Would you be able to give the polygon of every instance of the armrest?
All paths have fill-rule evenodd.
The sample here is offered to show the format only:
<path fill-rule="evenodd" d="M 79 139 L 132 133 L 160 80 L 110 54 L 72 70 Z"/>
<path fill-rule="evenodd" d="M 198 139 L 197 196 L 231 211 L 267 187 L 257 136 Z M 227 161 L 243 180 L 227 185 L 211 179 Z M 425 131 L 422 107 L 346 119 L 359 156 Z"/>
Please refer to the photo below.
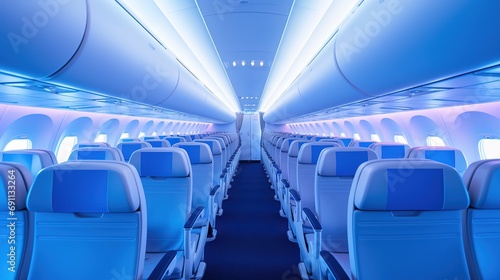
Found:
<path fill-rule="evenodd" d="M 296 221 L 302 219 L 300 218 L 301 204 L 301 200 L 300 195 L 298 191 L 294 189 L 289 189 L 289 195 L 288 199 L 289 199 L 287 207 L 289 207 L 290 211 L 290 217 L 292 221 Z M 293 205 L 292 201 L 296 201 Z"/>
<path fill-rule="evenodd" d="M 163 279 L 164 276 L 173 260 L 175 259 L 177 251 L 167 251 L 160 261 L 158 263 L 151 273 L 149 277 L 146 279 L 151 280 L 158 280 Z"/>
<path fill-rule="evenodd" d="M 307 232 L 308 225 L 312 226 L 314 239 L 313 240 L 313 244 L 309 245 L 307 250 L 310 252 L 312 257 L 317 260 L 319 259 L 319 253 L 321 249 L 321 244 L 322 242 L 321 237 L 322 227 L 316 216 L 314 214 L 312 210 L 308 208 L 305 208 L 302 210 L 303 216 L 302 218 L 303 222 L 301 225 L 303 229 L 302 232 Z M 304 238 L 304 242 L 307 243 L 305 237 Z"/>
<path fill-rule="evenodd" d="M 321 251 L 320 254 L 327 266 L 327 272 L 330 272 L 334 278 L 334 279 L 341 280 L 350 280 L 349 276 L 346 273 L 342 267 L 332 254 L 326 251 Z"/>
<path fill-rule="evenodd" d="M 291 198 L 295 201 L 298 202 L 300 202 L 301 198 L 300 199 L 300 195 L 297 190 L 293 189 L 289 189 L 290 197 Z"/>
<path fill-rule="evenodd" d="M 218 193 L 220 189 L 220 185 L 217 185 L 213 187 L 210 192 L 210 196 L 214 196 Z"/>
<path fill-rule="evenodd" d="M 282 179 L 281 181 L 283 186 L 284 186 L 285 189 L 289 189 L 290 187 L 289 183 L 287 179 Z"/>
<path fill-rule="evenodd" d="M 205 209 L 203 206 L 200 206 L 191 212 L 184 226 L 185 231 L 186 230 L 190 230 L 193 229 L 202 216 L 203 216 Z"/>

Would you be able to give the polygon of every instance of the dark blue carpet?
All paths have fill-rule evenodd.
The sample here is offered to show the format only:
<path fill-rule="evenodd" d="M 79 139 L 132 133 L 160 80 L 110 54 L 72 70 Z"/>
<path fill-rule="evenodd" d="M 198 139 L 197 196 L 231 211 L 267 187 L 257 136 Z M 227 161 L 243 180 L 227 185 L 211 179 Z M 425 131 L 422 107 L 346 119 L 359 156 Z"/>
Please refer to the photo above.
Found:
<path fill-rule="evenodd" d="M 267 181 L 262 164 L 257 162 L 240 162 L 236 177 L 229 192 L 229 199 L 224 201 L 223 206 L 224 211 L 223 215 L 217 218 L 216 226 L 218 233 L 216 240 L 207 243 L 205 251 L 205 261 L 208 265 L 203 280 L 274 280 L 278 279 L 299 280 L 300 278 L 297 266 L 299 262 L 299 252 L 297 244 L 289 242 L 286 235 L 287 227 L 287 220 L 279 216 L 279 202 L 273 199 L 274 192 Z"/>

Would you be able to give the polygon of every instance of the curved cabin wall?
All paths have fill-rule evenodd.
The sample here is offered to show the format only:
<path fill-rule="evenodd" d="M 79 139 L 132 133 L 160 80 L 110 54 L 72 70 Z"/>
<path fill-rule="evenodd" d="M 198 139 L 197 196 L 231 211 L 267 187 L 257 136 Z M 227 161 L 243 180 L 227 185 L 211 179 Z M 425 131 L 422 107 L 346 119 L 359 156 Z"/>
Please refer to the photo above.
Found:
<path fill-rule="evenodd" d="M 25 47 L 27 51 L 0 64 L 0 72 L 3 71 L 37 79 L 42 78 L 46 81 L 75 88 L 104 94 L 137 102 L 206 117 L 222 123 L 233 122 L 236 116 L 193 76 L 161 45 L 115 1 L 74 1 L 51 0 L 47 1 L 13 1 L 0 15 L 15 11 L 15 15 L 1 20 L 0 26 L 11 26 L 13 22 L 19 25 L 17 29 L 23 30 L 24 15 L 38 14 L 37 9 L 44 11 L 41 3 L 53 3 L 59 7 L 44 29 L 40 28 L 39 34 L 33 37 L 37 44 L 27 44 L 19 47 Z M 0 40 L 3 45 L 10 43 Z"/>
<path fill-rule="evenodd" d="M 355 11 L 332 39 L 283 95 L 264 116 L 266 122 L 281 122 L 289 118 L 346 104 L 423 85 L 500 64 L 500 42 L 491 28 L 500 25 L 500 5 L 487 1 L 478 1 L 456 0 L 451 5 L 449 1 L 420 0 L 416 1 L 387 0 L 383 1 L 364 1 Z"/>

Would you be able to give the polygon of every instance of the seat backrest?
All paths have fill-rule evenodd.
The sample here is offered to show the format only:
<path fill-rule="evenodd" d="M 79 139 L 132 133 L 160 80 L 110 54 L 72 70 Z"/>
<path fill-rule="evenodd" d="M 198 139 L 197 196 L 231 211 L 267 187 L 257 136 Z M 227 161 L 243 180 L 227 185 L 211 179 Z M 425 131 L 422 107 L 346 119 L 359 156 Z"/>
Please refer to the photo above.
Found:
<path fill-rule="evenodd" d="M 297 189 L 300 194 L 302 206 L 304 208 L 314 209 L 314 184 L 317 162 L 320 154 L 324 149 L 334 147 L 338 147 L 338 144 L 331 142 L 310 142 L 302 145 L 299 151 L 297 158 L 297 167 L 296 171 L 297 181 Z"/>
<path fill-rule="evenodd" d="M 280 156 L 280 163 L 282 174 L 282 179 L 284 179 L 288 180 L 288 153 L 290 146 L 290 144 L 294 141 L 298 139 L 294 137 L 288 137 L 290 138 L 285 138 L 282 142 L 282 144 L 280 150 L 281 151 Z"/>
<path fill-rule="evenodd" d="M 432 146 L 421 146 L 417 147 L 412 147 L 408 152 L 408 158 L 422 158 L 434 160 L 448 165 L 454 167 L 462 176 L 467 168 L 467 162 L 463 153 L 459 150 L 455 148 L 450 147 Z"/>
<path fill-rule="evenodd" d="M 141 179 L 146 197 L 148 226 L 147 235 L 147 252 L 165 252 L 171 250 L 183 250 L 184 235 L 183 228 L 192 207 L 192 175 L 189 157 L 186 151 L 180 148 L 168 147 L 163 148 L 143 148 L 138 150 L 133 153 L 129 161 L 132 165 L 136 167 Z"/>
<path fill-rule="evenodd" d="M 193 142 L 205 143 L 206 144 L 210 147 L 212 153 L 214 165 L 213 180 L 213 186 L 219 185 L 219 179 L 223 169 L 225 165 L 223 167 L 222 156 L 222 149 L 219 141 L 215 139 L 209 139 L 204 138 L 200 139 L 194 139 Z"/>
<path fill-rule="evenodd" d="M 139 150 L 137 149 L 152 147 L 150 143 L 142 141 L 132 141 L 128 142 L 121 142 L 115 147 L 121 151 L 124 158 L 124 161 L 129 161 L 130 157 L 134 151 Z"/>
<path fill-rule="evenodd" d="M 145 200 L 142 185 L 136 169 L 128 163 L 117 161 L 87 161 L 70 161 L 45 168 L 36 177 L 28 194 L 27 203 L 28 210 L 34 213 L 34 229 L 31 260 L 27 279 L 62 279 L 112 279 L 115 274 L 130 275 L 134 280 L 142 277 L 145 256 L 146 226 Z"/>
<path fill-rule="evenodd" d="M 143 141 L 139 138 L 121 138 L 120 141 L 120 143 L 125 142 L 132 142 Z"/>
<path fill-rule="evenodd" d="M 52 151 L 48 150 L 38 149 L 27 149 L 23 150 L 16 150 L 6 151 L 0 152 L 0 161 L 5 162 L 15 162 L 23 165 L 29 169 L 34 178 L 40 170 L 48 166 L 52 165 L 57 164 L 57 160 L 55 155 Z"/>
<path fill-rule="evenodd" d="M 332 252 L 348 252 L 347 235 L 347 205 L 353 179 L 357 169 L 364 162 L 377 159 L 377 156 L 374 151 L 368 148 L 340 147 L 334 148 L 327 148 L 322 151 L 319 157 L 316 170 L 314 185 L 315 211 L 322 226 L 322 250 L 326 250 Z"/>
<path fill-rule="evenodd" d="M 376 141 L 358 140 L 354 140 L 349 143 L 349 147 L 360 147 L 367 148 L 374 143 L 376 143 Z"/>
<path fill-rule="evenodd" d="M 110 145 L 109 143 L 101 142 L 82 142 L 74 145 L 72 149 L 73 150 L 80 148 L 97 147 L 110 147 Z"/>
<path fill-rule="evenodd" d="M 289 185 L 291 189 L 297 189 L 297 162 L 299 151 L 301 147 L 303 144 L 311 142 L 311 141 L 303 139 L 293 140 L 289 147 L 288 157 L 287 164 L 287 169 Z"/>
<path fill-rule="evenodd" d="M 410 148 L 409 145 L 403 143 L 391 142 L 376 142 L 369 146 L 370 149 L 374 150 L 378 157 L 378 158 L 382 159 L 391 158 L 405 158 Z"/>
<path fill-rule="evenodd" d="M 26 256 L 27 252 L 28 238 L 32 224 L 29 218 L 29 214 L 26 208 L 26 202 L 28 190 L 32 183 L 33 177 L 30 171 L 22 164 L 11 162 L 1 162 L 0 165 L 0 191 L 0 202 L 2 206 L 0 209 L 1 220 L 0 225 L 0 238 L 1 236 L 0 249 L 4 253 L 5 261 L 0 274 L 0 279 L 21 279 L 20 274 L 23 270 L 29 268 L 29 257 Z"/>
<path fill-rule="evenodd" d="M 208 144 L 197 142 L 181 142 L 173 145 L 175 147 L 180 148 L 185 150 L 189 157 L 192 170 L 193 186 L 192 209 L 194 209 L 199 206 L 203 206 L 206 209 L 209 209 L 210 192 L 213 185 L 213 158 L 211 150 Z M 208 210 L 205 213 L 205 217 L 209 214 Z"/>
<path fill-rule="evenodd" d="M 167 140 L 170 144 L 172 146 L 177 143 L 182 142 L 187 142 L 185 138 L 184 137 L 180 137 L 166 136 L 168 137 L 163 137 L 160 139 Z"/>
<path fill-rule="evenodd" d="M 467 240 L 470 268 L 474 279 L 495 279 L 500 277 L 500 267 L 492 263 L 500 258 L 500 159 L 489 159 L 473 162 L 467 169 L 463 177 L 465 183 L 470 195 L 470 205 L 466 216 Z"/>
<path fill-rule="evenodd" d="M 145 140 L 145 142 L 149 143 L 152 147 L 156 148 L 161 147 L 171 147 L 170 143 L 168 141 L 161 139 L 148 139 L 150 140 Z"/>
<path fill-rule="evenodd" d="M 108 160 L 125 161 L 122 153 L 118 148 L 112 147 L 87 147 L 85 148 L 79 148 L 72 151 L 68 159 L 69 160 Z"/>
<path fill-rule="evenodd" d="M 228 161 L 228 157 L 229 158 L 227 154 L 228 153 L 225 141 L 220 137 L 216 136 L 211 136 L 201 139 L 203 140 L 207 140 L 211 139 L 212 140 L 216 140 L 219 142 L 221 150 L 221 165 L 222 165 L 221 169 L 224 169 Z M 213 155 L 215 156 L 215 152 Z"/>
<path fill-rule="evenodd" d="M 469 197 L 460 175 L 453 167 L 436 161 L 421 159 L 385 159 L 365 162 L 358 169 L 354 178 L 348 204 L 348 235 L 350 264 L 353 279 L 469 279 L 469 274 L 463 241 L 463 213 L 469 204 Z"/>

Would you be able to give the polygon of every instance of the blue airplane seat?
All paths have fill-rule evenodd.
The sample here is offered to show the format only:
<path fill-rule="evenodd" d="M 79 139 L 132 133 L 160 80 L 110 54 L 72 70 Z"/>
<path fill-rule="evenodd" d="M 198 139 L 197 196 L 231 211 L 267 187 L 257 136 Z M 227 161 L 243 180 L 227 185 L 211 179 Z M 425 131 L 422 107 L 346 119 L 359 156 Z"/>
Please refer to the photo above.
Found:
<path fill-rule="evenodd" d="M 143 141 L 139 138 L 121 138 L 120 141 L 120 143 L 126 142 L 130 142 Z"/>
<path fill-rule="evenodd" d="M 125 275 L 131 279 L 142 279 L 146 240 L 146 224 L 145 199 L 140 179 L 136 169 L 128 163 L 117 161 L 86 161 L 70 161 L 48 167 L 42 170 L 35 179 L 29 191 L 27 199 L 27 208 L 33 215 L 33 237 L 29 270 L 23 279 L 112 279 L 118 275 Z"/>
<path fill-rule="evenodd" d="M 132 155 L 129 162 L 138 169 L 146 197 L 148 226 L 147 231 L 147 245 L 146 276 L 155 267 L 159 260 L 164 254 L 173 251 L 177 252 L 166 273 L 169 278 L 178 278 L 189 279 L 202 277 L 206 266 L 203 260 L 204 247 L 206 242 L 208 227 L 208 219 L 204 218 L 205 207 L 192 207 L 193 192 L 192 171 L 188 154 L 184 149 L 172 147 L 164 148 L 145 148 L 135 151 Z"/>
<path fill-rule="evenodd" d="M 175 147 L 183 149 L 188 153 L 191 164 L 193 181 L 193 190 L 192 209 L 202 205 L 206 209 L 204 217 L 210 220 L 210 226 L 207 238 L 211 240 L 215 239 L 217 231 L 215 229 L 215 225 L 218 206 L 217 205 L 219 190 L 219 185 L 213 185 L 213 171 L 214 167 L 212 151 L 208 144 L 199 142 L 181 142 L 173 145 Z"/>
<path fill-rule="evenodd" d="M 302 213 L 304 222 L 303 227 L 305 230 L 297 229 L 298 232 L 309 232 L 304 234 L 299 234 L 297 238 L 303 262 L 299 266 L 301 273 L 318 279 L 320 274 L 319 265 L 319 251 L 324 250 L 331 252 L 347 254 L 348 250 L 347 233 L 347 208 L 349 195 L 354 176 L 359 166 L 366 161 L 379 159 L 374 151 L 368 148 L 344 147 L 325 148 L 321 153 L 320 153 L 314 178 L 313 193 L 315 199 L 311 208 L 307 208 L 302 204 L 303 208 Z M 312 225 L 316 222 L 309 222 L 316 219 L 321 226 L 321 231 L 316 230 Z M 315 229 L 311 233 L 310 228 Z M 303 191 L 301 188 L 301 195 Z"/>
<path fill-rule="evenodd" d="M 83 148 L 78 148 L 72 151 L 67 161 L 74 160 L 108 160 L 125 161 L 122 152 L 118 148 L 112 147 L 87 147 Z"/>
<path fill-rule="evenodd" d="M 130 141 L 126 142 L 121 142 L 115 147 L 121 151 L 124 158 L 124 161 L 129 161 L 130 157 L 134 151 L 139 150 L 137 149 L 152 147 L 150 143 L 142 141 Z"/>
<path fill-rule="evenodd" d="M 297 165 L 295 173 L 296 179 L 296 189 L 289 187 L 288 202 L 289 204 L 285 207 L 289 208 L 288 219 L 291 230 L 288 234 L 288 238 L 292 241 L 298 240 L 298 235 L 303 234 L 296 229 L 302 229 L 302 222 L 301 215 L 303 206 L 314 210 L 314 179 L 316 167 L 319 156 L 323 149 L 334 147 L 338 147 L 338 143 L 328 142 L 313 142 L 309 141 L 301 146 L 298 152 L 297 159 Z M 295 141 L 291 143 L 294 145 Z"/>
<path fill-rule="evenodd" d="M 469 253 L 469 261 L 471 273 L 473 279 L 500 279 L 500 267 L 496 264 L 500 258 L 500 159 L 489 159 L 477 161 L 471 164 L 466 171 L 463 178 L 470 195 L 470 205 L 467 211 L 466 219 L 467 237 L 466 242 Z"/>
<path fill-rule="evenodd" d="M 205 143 L 211 148 L 214 164 L 213 182 L 213 186 L 219 186 L 221 195 L 217 195 L 216 202 L 217 200 L 217 215 L 220 216 L 223 214 L 223 210 L 222 205 L 224 199 L 225 189 L 224 191 L 225 186 L 225 182 L 227 178 L 227 171 L 223 162 L 222 157 L 222 148 L 219 140 L 213 139 L 201 138 L 203 139 L 194 139 L 193 142 Z"/>
<path fill-rule="evenodd" d="M 460 175 L 463 175 L 468 165 L 464 155 L 459 149 L 454 148 L 450 147 L 434 146 L 420 146 L 418 147 L 412 147 L 408 152 L 408 158 L 422 158 L 434 160 L 448 165 L 454 167 L 458 171 Z"/>
<path fill-rule="evenodd" d="M 80 148 L 95 147 L 110 147 L 110 145 L 109 143 L 101 142 L 82 142 L 74 145 L 72 149 L 73 150 Z"/>
<path fill-rule="evenodd" d="M 382 159 L 391 158 L 405 158 L 408 153 L 410 149 L 409 145 L 403 143 L 391 142 L 376 142 L 369 146 L 370 149 L 374 150 L 378 157 L 378 158 Z"/>
<path fill-rule="evenodd" d="M 343 267 L 344 274 L 357 279 L 470 279 L 464 245 L 463 214 L 469 205 L 469 196 L 459 173 L 453 167 L 436 161 L 421 159 L 385 159 L 365 162 L 358 168 L 353 181 L 348 203 L 348 236 L 349 262 L 336 258 L 329 251 L 322 251 L 322 271 L 331 276 L 332 269 Z M 332 260 L 338 260 L 337 265 Z"/>
<path fill-rule="evenodd" d="M 152 147 L 157 148 L 162 147 L 160 148 L 167 147 L 171 147 L 170 143 L 166 140 L 162 139 L 148 139 L 150 140 L 146 140 L 143 142 L 149 143 Z"/>
<path fill-rule="evenodd" d="M 6 151 L 0 152 L 0 162 L 15 162 L 23 165 L 28 168 L 31 172 L 33 178 L 37 175 L 40 170 L 48 166 L 52 165 L 57 164 L 57 159 L 55 155 L 51 150 L 37 149 L 25 149 L 21 150 L 16 150 Z"/>
<path fill-rule="evenodd" d="M 28 191 L 32 183 L 33 178 L 32 174 L 28 168 L 21 164 L 13 162 L 0 162 L 0 173 L 2 189 L 0 193 L 0 200 L 1 204 L 0 213 L 2 217 L 0 224 L 0 249 L 3 254 L 4 260 L 0 274 L 0 279 L 10 280 L 19 279 L 24 279 L 20 276 L 22 270 L 29 266 L 29 256 L 27 256 L 28 238 L 31 230 L 32 224 L 30 220 L 30 215 L 26 208 L 26 200 Z"/>

